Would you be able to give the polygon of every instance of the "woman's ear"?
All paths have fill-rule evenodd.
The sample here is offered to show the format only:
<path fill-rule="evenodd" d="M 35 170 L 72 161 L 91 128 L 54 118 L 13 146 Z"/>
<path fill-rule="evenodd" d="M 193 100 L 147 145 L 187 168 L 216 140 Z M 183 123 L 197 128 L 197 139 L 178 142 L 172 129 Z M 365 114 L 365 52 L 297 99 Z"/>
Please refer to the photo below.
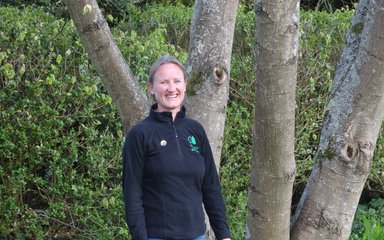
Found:
<path fill-rule="evenodd" d="M 149 92 L 153 95 L 154 95 L 153 86 L 149 81 L 147 84 L 147 88 L 148 92 Z"/>
<path fill-rule="evenodd" d="M 184 79 L 185 85 L 184 94 L 187 90 L 188 84 L 186 83 L 188 83 L 187 79 Z"/>

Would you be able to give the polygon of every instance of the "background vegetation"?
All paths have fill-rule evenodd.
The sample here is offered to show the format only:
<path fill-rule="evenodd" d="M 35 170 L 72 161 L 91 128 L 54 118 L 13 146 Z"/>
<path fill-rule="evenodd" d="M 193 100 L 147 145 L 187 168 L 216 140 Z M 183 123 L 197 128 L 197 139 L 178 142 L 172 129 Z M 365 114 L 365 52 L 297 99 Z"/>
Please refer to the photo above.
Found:
<path fill-rule="evenodd" d="M 19 7 L 0 7 L 0 228 L 0 239 L 130 239 L 125 223 L 120 183 L 121 177 L 121 149 L 124 139 L 116 110 L 87 56 L 72 24 L 59 1 L 51 4 L 47 1 L 32 1 L 36 6 L 25 6 L 27 1 L 19 1 Z M 331 13 L 317 11 L 301 11 L 301 42 L 297 93 L 296 140 L 297 175 L 293 203 L 297 202 L 305 184 L 314 160 L 322 123 L 323 112 L 326 105 L 334 71 L 353 12 L 348 7 Z M 222 156 L 221 177 L 233 239 L 242 239 L 244 229 L 252 143 L 254 84 L 253 59 L 254 19 L 253 12 L 243 3 L 237 19 L 232 61 L 230 95 Z M 105 1 L 105 13 L 121 51 L 140 82 L 145 83 L 150 64 L 159 56 L 167 52 L 185 61 L 189 34 L 188 30 L 192 12 L 190 5 L 174 4 L 169 5 L 159 4 L 146 8 L 145 1 L 133 1 L 137 5 L 125 4 L 119 8 L 119 14 L 107 5 L 122 3 L 117 1 Z M 382 131 L 378 143 L 371 172 L 356 217 L 351 239 L 383 239 L 384 209 L 384 136 Z M 48 12 L 52 9 L 63 9 L 53 14 Z"/>

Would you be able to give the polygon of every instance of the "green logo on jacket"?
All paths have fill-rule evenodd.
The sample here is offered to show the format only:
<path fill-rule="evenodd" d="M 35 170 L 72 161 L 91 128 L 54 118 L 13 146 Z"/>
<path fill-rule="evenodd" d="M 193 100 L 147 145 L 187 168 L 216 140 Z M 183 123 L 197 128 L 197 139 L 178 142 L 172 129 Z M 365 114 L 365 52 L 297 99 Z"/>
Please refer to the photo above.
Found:
<path fill-rule="evenodd" d="M 196 146 L 197 142 L 195 137 L 192 135 L 187 138 L 189 142 L 191 149 L 192 152 L 200 153 L 199 148 L 200 147 Z"/>

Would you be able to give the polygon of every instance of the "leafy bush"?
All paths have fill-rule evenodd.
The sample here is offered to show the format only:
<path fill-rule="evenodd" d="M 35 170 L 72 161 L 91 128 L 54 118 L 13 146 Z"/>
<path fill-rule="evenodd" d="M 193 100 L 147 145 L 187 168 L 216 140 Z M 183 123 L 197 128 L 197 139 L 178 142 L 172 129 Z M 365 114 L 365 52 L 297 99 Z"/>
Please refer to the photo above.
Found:
<path fill-rule="evenodd" d="M 10 8 L 0 8 L 0 19 L 1 68 L 0 81 L 1 117 L 0 142 L 1 167 L 0 236 L 22 239 L 39 239 L 64 236 L 77 236 L 111 238 L 128 235 L 123 219 L 119 176 L 121 169 L 119 150 L 122 142 L 121 125 L 111 100 L 89 62 L 71 22 L 56 19 L 41 9 L 27 8 L 22 11 Z"/>
<path fill-rule="evenodd" d="M 233 101 L 229 105 L 227 112 L 227 117 L 222 155 L 222 159 L 220 171 L 224 197 L 226 204 L 228 217 L 228 223 L 231 229 L 233 239 L 242 239 L 244 235 L 245 219 L 247 211 L 248 187 L 250 179 L 250 162 L 252 154 L 252 134 L 249 133 L 252 128 L 252 121 L 244 121 L 244 119 L 252 119 L 253 117 L 252 113 L 245 107 Z"/>
<path fill-rule="evenodd" d="M 165 29 L 167 33 L 165 39 L 167 42 L 182 49 L 186 50 L 188 49 L 189 31 L 192 14 L 192 7 L 186 7 L 180 4 L 176 4 L 175 6 L 158 4 L 159 5 L 153 5 L 145 10 L 141 10 L 131 5 L 129 11 L 131 16 L 125 21 L 123 21 L 118 24 L 117 28 L 122 31 L 134 30 L 141 36 L 145 36 L 154 31 L 161 29 Z"/>
<path fill-rule="evenodd" d="M 374 199 L 366 205 L 359 205 L 356 213 L 352 231 L 350 238 L 350 240 L 380 240 L 384 239 L 384 199 Z"/>

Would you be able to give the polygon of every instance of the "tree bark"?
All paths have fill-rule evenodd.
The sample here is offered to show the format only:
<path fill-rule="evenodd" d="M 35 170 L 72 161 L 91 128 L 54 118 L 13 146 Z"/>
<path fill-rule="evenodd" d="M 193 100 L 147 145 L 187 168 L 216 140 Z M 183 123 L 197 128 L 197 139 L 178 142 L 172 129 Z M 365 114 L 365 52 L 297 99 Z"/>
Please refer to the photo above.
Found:
<path fill-rule="evenodd" d="M 290 213 L 292 191 L 296 168 L 294 156 L 295 110 L 295 94 L 297 73 L 299 16 L 299 2 L 295 0 L 284 1 L 280 0 L 256 0 L 255 4 L 256 24 L 256 46 L 255 50 L 256 68 L 256 90 L 253 144 L 253 152 L 251 172 L 251 183 L 249 193 L 246 239 L 270 240 L 277 239 L 289 239 Z"/>
<path fill-rule="evenodd" d="M 326 111 L 315 165 L 292 222 L 291 239 L 348 239 L 357 205 L 371 166 L 373 154 L 384 114 L 384 18 L 384 1 L 363 0 L 360 1 L 350 28 L 345 47 L 336 71 L 333 83 L 330 100 Z"/>
<path fill-rule="evenodd" d="M 187 71 L 189 75 L 187 97 L 187 104 L 190 116 L 202 123 L 207 133 L 211 146 L 217 169 L 219 170 L 221 152 L 223 141 L 227 102 L 229 94 L 230 68 L 233 38 L 238 5 L 238 0 L 212 0 L 210 1 L 198 0 L 195 2 L 191 26 L 187 65 Z M 207 227 L 206 236 L 207 240 L 211 240 L 216 239 L 206 216 L 206 223 Z"/>
<path fill-rule="evenodd" d="M 213 0 L 209 1 L 201 0 L 197 0 L 195 3 L 191 27 L 187 64 L 187 71 L 189 75 L 187 97 L 188 110 L 191 116 L 203 124 L 206 130 L 212 149 L 217 168 L 219 168 L 226 115 L 227 102 L 229 94 L 230 68 L 233 38 L 238 5 L 238 0 Z"/>
<path fill-rule="evenodd" d="M 99 8 L 96 0 L 64 0 L 78 33 L 87 52 L 100 77 L 107 89 L 108 93 L 117 107 L 123 126 L 124 133 L 139 120 L 143 118 L 149 112 L 150 99 L 140 87 L 138 82 L 125 61 L 113 38 L 108 25 Z"/>

